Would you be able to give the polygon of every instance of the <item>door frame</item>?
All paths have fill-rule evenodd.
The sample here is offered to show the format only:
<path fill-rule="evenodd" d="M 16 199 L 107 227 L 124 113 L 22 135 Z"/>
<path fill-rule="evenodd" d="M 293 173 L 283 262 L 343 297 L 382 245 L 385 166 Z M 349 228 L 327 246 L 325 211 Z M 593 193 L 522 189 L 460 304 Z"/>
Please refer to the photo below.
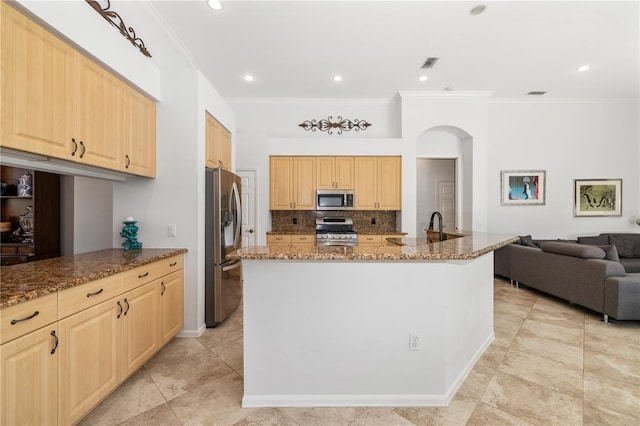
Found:
<path fill-rule="evenodd" d="M 253 225 L 254 233 L 254 244 L 258 245 L 258 235 L 259 224 L 257 208 L 259 202 L 258 177 L 258 170 L 255 168 L 238 168 L 235 173 L 242 178 L 248 173 L 252 175 L 253 179 L 253 186 L 254 190 L 253 197 L 253 217 L 254 227 Z M 243 205 L 243 216 L 246 212 Z"/>

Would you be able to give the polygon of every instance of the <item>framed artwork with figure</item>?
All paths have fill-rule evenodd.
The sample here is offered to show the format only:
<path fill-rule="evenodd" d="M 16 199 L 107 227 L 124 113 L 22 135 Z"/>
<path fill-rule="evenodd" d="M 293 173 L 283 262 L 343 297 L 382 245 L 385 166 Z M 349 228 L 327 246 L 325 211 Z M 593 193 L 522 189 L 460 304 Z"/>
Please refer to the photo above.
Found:
<path fill-rule="evenodd" d="M 545 205 L 546 177 L 546 171 L 542 170 L 532 171 L 503 171 L 501 173 L 501 205 L 506 206 L 535 205 Z"/>
<path fill-rule="evenodd" d="M 574 217 L 587 216 L 622 216 L 622 179 L 598 179 L 582 180 L 576 179 L 574 182 Z"/>

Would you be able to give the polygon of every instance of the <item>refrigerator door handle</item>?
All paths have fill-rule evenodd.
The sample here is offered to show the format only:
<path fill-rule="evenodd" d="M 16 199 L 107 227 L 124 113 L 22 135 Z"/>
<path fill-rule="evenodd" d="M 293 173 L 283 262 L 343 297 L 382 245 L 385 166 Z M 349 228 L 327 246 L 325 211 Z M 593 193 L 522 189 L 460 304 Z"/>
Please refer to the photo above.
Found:
<path fill-rule="evenodd" d="M 241 200 L 239 194 L 239 190 L 235 181 L 234 181 L 232 185 L 232 193 L 233 193 L 237 208 L 236 228 L 234 234 L 234 248 L 238 248 L 238 242 L 239 244 L 242 222 L 242 211 Z M 232 200 L 230 199 L 229 211 L 233 211 L 232 208 Z"/>
<path fill-rule="evenodd" d="M 226 272 L 231 270 L 236 269 L 241 266 L 241 262 L 242 261 L 238 260 L 229 265 L 230 266 L 223 266 L 222 269 L 223 272 Z"/>

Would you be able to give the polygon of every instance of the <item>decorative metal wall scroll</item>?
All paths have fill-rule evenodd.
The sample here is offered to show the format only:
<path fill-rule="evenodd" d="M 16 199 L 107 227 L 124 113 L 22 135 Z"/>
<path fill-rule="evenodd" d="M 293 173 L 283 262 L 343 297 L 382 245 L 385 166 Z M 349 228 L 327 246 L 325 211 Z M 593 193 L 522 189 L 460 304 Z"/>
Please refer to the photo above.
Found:
<path fill-rule="evenodd" d="M 118 13 L 110 9 L 110 0 L 86 0 L 102 17 L 119 30 L 122 35 L 126 38 L 146 56 L 151 58 L 151 55 L 148 51 L 142 39 L 136 36 L 134 29 L 131 27 L 127 28 L 123 20 Z M 106 7 L 102 7 L 101 3 L 106 3 Z"/>
<path fill-rule="evenodd" d="M 361 120 L 357 119 L 353 120 L 344 119 L 340 116 L 337 117 L 337 121 L 332 121 L 333 117 L 329 115 L 328 119 L 323 119 L 319 120 L 314 119 L 305 121 L 298 125 L 306 131 L 310 131 L 314 132 L 318 130 L 325 131 L 329 134 L 333 134 L 333 131 L 337 129 L 337 134 L 342 134 L 343 131 L 349 131 L 353 129 L 355 131 L 365 130 L 372 125 L 365 120 Z"/>

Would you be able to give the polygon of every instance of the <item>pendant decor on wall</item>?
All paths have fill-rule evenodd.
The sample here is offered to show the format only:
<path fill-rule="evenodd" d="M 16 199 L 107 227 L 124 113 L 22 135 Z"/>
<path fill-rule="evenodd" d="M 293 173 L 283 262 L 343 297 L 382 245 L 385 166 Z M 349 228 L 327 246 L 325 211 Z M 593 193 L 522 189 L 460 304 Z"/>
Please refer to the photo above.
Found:
<path fill-rule="evenodd" d="M 136 37 L 135 30 L 131 27 L 127 27 L 118 13 L 110 9 L 110 0 L 87 0 L 85 1 L 106 20 L 120 31 L 121 34 L 126 38 L 146 56 L 151 58 L 151 55 L 147 49 L 142 39 Z M 102 7 L 104 3 L 105 7 Z"/>
<path fill-rule="evenodd" d="M 325 131 L 330 135 L 337 130 L 337 134 L 342 134 L 343 131 L 349 131 L 353 130 L 356 131 L 365 130 L 372 125 L 365 120 L 356 119 L 352 120 L 344 119 L 340 116 L 337 117 L 337 121 L 333 121 L 333 117 L 329 115 L 328 119 L 324 119 L 318 120 L 314 119 L 305 121 L 298 125 L 306 131 L 310 131 L 314 132 L 318 130 Z"/>

